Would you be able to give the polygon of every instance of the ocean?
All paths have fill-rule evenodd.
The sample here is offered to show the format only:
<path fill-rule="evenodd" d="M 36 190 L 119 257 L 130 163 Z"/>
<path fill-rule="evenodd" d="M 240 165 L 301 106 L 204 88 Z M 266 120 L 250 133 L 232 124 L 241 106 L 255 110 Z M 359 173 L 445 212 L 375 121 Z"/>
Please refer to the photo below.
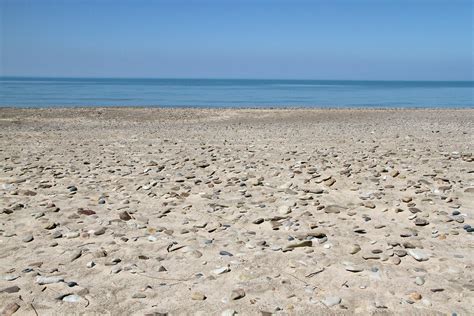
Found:
<path fill-rule="evenodd" d="M 474 107 L 474 81 L 357 81 L 335 80 L 267 80 L 233 79 L 138 79 L 56 78 L 30 78 L 0 77 L 0 107 L 64 107 L 87 106 L 157 106 L 168 107 L 172 106 L 187 107 L 371 107 L 386 108 L 463 107 Z"/>

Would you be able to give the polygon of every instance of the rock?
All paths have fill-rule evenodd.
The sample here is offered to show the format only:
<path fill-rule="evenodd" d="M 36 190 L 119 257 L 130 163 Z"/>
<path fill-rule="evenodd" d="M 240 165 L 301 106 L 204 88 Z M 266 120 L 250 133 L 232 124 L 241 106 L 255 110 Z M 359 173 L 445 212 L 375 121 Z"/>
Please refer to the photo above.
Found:
<path fill-rule="evenodd" d="M 361 267 L 353 266 L 349 265 L 350 266 L 346 266 L 345 269 L 346 271 L 355 272 L 353 273 L 362 272 L 364 269 Z"/>
<path fill-rule="evenodd" d="M 52 238 L 57 239 L 62 237 L 62 233 L 61 232 L 57 230 L 58 231 L 54 231 L 51 235 Z"/>
<path fill-rule="evenodd" d="M 336 183 L 336 180 L 335 179 L 331 177 L 331 178 L 328 179 L 324 181 L 324 184 L 329 187 L 330 187 Z"/>
<path fill-rule="evenodd" d="M 72 231 L 65 234 L 65 236 L 66 238 L 71 239 L 76 238 L 80 236 L 80 233 L 76 231 Z"/>
<path fill-rule="evenodd" d="M 354 244 L 351 246 L 350 253 L 350 254 L 354 254 L 358 253 L 361 249 L 361 248 L 358 244 Z"/>
<path fill-rule="evenodd" d="M 80 215 L 84 215 L 88 216 L 96 214 L 96 212 L 92 210 L 84 209 L 80 209 L 76 212 Z"/>
<path fill-rule="evenodd" d="M 399 265 L 401 263 L 401 259 L 399 257 L 395 256 L 391 258 L 390 261 L 395 265 Z"/>
<path fill-rule="evenodd" d="M 116 274 L 120 273 L 122 270 L 123 269 L 119 266 L 115 266 L 111 269 L 111 273 Z"/>
<path fill-rule="evenodd" d="M 227 267 L 223 267 L 216 269 L 211 272 L 214 274 L 219 275 L 230 271 L 231 270 Z"/>
<path fill-rule="evenodd" d="M 348 209 L 342 206 L 336 205 L 329 205 L 324 208 L 324 212 L 330 214 L 338 214 L 343 211 L 347 210 Z"/>
<path fill-rule="evenodd" d="M 14 314 L 20 307 L 17 303 L 10 303 L 5 306 L 0 314 L 2 316 L 10 316 Z"/>
<path fill-rule="evenodd" d="M 414 223 L 415 223 L 416 226 L 425 226 L 429 224 L 430 223 L 426 220 L 421 218 L 416 218 Z"/>
<path fill-rule="evenodd" d="M 77 250 L 72 251 L 70 258 L 70 262 L 72 262 L 80 257 L 81 257 L 82 253 L 82 250 L 79 249 Z"/>
<path fill-rule="evenodd" d="M 407 251 L 403 249 L 396 249 L 395 251 L 394 249 L 394 254 L 398 256 L 399 257 L 403 257 L 407 255 Z"/>
<path fill-rule="evenodd" d="M 78 190 L 76 186 L 72 185 L 70 186 L 68 186 L 67 189 L 71 192 L 76 192 Z"/>
<path fill-rule="evenodd" d="M 231 292 L 230 299 L 231 300 L 237 300 L 242 298 L 246 295 L 244 290 L 242 289 L 235 289 Z"/>
<path fill-rule="evenodd" d="M 263 218 L 259 218 L 257 219 L 252 222 L 254 224 L 258 224 L 256 225 L 263 223 L 264 221 L 264 219 Z"/>
<path fill-rule="evenodd" d="M 419 276 L 418 275 L 415 279 L 415 284 L 420 285 L 420 286 L 424 284 L 425 282 L 424 278 L 423 278 Z"/>
<path fill-rule="evenodd" d="M 76 303 L 80 301 L 81 299 L 81 297 L 77 295 L 73 294 L 69 295 L 67 295 L 62 298 L 62 301 L 72 303 Z"/>
<path fill-rule="evenodd" d="M 218 253 L 222 256 L 231 256 L 229 257 L 233 256 L 233 254 L 229 252 L 223 250 Z"/>
<path fill-rule="evenodd" d="M 366 260 L 374 259 L 376 260 L 381 258 L 380 255 L 376 254 L 371 254 L 371 253 L 369 254 L 364 254 L 363 253 L 362 258 Z"/>
<path fill-rule="evenodd" d="M 21 276 L 17 275 L 2 275 L 1 279 L 5 280 L 6 281 L 13 281 L 19 278 Z"/>
<path fill-rule="evenodd" d="M 429 260 L 429 255 L 422 251 L 421 250 L 409 249 L 407 252 L 408 254 L 416 260 L 419 261 L 425 261 Z"/>
<path fill-rule="evenodd" d="M 132 296 L 132 298 L 136 299 L 140 299 L 148 297 L 146 295 L 146 294 L 139 292 L 138 293 L 134 293 Z"/>
<path fill-rule="evenodd" d="M 340 297 L 336 296 L 329 296 L 325 298 L 321 301 L 321 302 L 328 307 L 331 307 L 340 304 L 342 300 Z"/>
<path fill-rule="evenodd" d="M 303 241 L 297 242 L 288 244 L 285 248 L 286 249 L 291 250 L 295 248 L 306 247 L 312 247 L 312 241 L 310 240 L 305 240 Z"/>
<path fill-rule="evenodd" d="M 368 201 L 364 203 L 364 206 L 367 208 L 373 209 L 377 207 L 376 206 L 372 201 Z"/>
<path fill-rule="evenodd" d="M 237 315 L 237 312 L 236 311 L 231 309 L 228 309 L 224 311 L 221 314 L 221 316 L 233 316 Z"/>
<path fill-rule="evenodd" d="M 22 238 L 22 241 L 26 243 L 28 243 L 34 240 L 34 238 L 32 234 L 28 234 Z"/>
<path fill-rule="evenodd" d="M 278 213 L 281 215 L 285 215 L 291 213 L 291 209 L 290 206 L 286 205 L 283 205 L 278 208 Z"/>
<path fill-rule="evenodd" d="M 64 278 L 59 276 L 38 276 L 36 279 L 36 283 L 40 285 L 52 284 L 55 283 L 64 282 Z"/>
<path fill-rule="evenodd" d="M 194 300 L 205 300 L 206 298 L 206 297 L 203 293 L 199 292 L 193 292 L 191 296 L 191 299 Z"/>
<path fill-rule="evenodd" d="M 94 235 L 99 236 L 99 235 L 103 235 L 105 233 L 106 229 L 103 227 L 101 227 L 94 230 Z"/>
<path fill-rule="evenodd" d="M 9 293 L 9 294 L 14 293 L 16 293 L 20 291 L 20 288 L 17 286 L 13 286 L 5 288 L 1 290 L 0 291 L 0 292 Z"/>
<path fill-rule="evenodd" d="M 127 211 L 123 211 L 119 213 L 119 218 L 124 221 L 128 221 L 132 219 L 130 215 Z"/>
<path fill-rule="evenodd" d="M 49 222 L 51 223 L 47 223 L 44 227 L 44 229 L 49 230 L 51 230 L 57 227 L 57 224 L 53 222 Z"/>
<path fill-rule="evenodd" d="M 421 210 L 415 207 L 411 207 L 410 206 L 409 211 L 414 214 L 422 212 L 421 211 Z"/>
<path fill-rule="evenodd" d="M 412 294 L 411 292 L 409 296 L 412 300 L 416 301 L 421 300 L 422 296 L 420 293 L 416 292 L 412 292 Z"/>

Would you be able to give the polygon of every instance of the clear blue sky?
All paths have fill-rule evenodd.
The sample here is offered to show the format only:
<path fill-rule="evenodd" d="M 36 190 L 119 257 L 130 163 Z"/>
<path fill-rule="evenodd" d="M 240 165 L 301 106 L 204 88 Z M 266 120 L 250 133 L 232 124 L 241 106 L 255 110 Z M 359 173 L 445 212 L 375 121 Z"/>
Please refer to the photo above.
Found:
<path fill-rule="evenodd" d="M 310 1 L 288 0 L 218 0 L 185 1 L 105 0 L 0 0 L 1 21 L 0 36 L 0 75 L 29 76 L 97 77 L 260 78 L 424 80 L 473 80 L 473 0 L 316 0 Z"/>

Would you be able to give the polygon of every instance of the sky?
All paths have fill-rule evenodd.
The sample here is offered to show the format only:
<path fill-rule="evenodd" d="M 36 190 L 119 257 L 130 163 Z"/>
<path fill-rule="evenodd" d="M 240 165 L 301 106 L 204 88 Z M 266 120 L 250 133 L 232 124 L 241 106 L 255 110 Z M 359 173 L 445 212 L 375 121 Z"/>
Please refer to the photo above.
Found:
<path fill-rule="evenodd" d="M 368 80 L 473 80 L 474 69 L 473 30 L 474 0 L 272 0 L 188 0 L 113 0 L 0 0 L 0 76 L 89 77 L 192 78 L 327 79 Z"/>

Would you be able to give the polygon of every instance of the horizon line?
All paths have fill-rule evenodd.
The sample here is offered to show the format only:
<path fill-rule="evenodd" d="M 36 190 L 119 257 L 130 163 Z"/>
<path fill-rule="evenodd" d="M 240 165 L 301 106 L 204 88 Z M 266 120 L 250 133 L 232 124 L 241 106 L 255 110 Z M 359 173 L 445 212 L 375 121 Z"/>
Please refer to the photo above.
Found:
<path fill-rule="evenodd" d="M 10 78 L 27 79 L 112 79 L 121 80 L 119 79 L 146 80 L 249 80 L 247 81 L 256 80 L 279 81 L 283 80 L 292 81 L 360 81 L 383 82 L 459 82 L 474 82 L 474 79 L 466 80 L 457 79 L 453 80 L 425 79 L 331 79 L 297 78 L 259 78 L 229 77 L 139 77 L 133 76 L 129 77 L 123 76 L 110 77 L 106 76 L 42 76 L 8 75 L 0 75 L 0 79 Z"/>

